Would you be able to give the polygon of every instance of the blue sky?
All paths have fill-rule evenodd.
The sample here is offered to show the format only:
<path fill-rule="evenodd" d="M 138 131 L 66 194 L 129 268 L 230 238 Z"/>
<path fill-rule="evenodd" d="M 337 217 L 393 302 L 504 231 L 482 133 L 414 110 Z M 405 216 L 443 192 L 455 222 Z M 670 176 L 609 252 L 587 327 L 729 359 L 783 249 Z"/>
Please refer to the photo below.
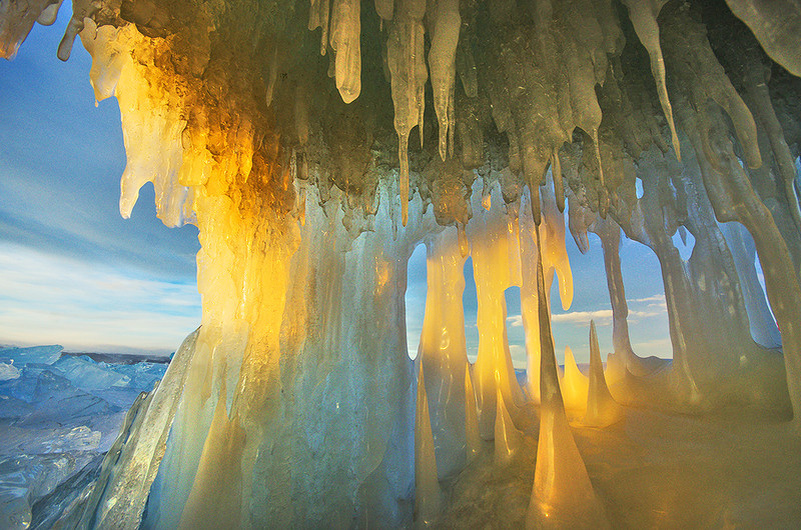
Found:
<path fill-rule="evenodd" d="M 195 255 L 199 247 L 195 227 L 167 228 L 155 217 L 152 185 L 145 186 L 129 221 L 119 217 L 119 179 L 126 163 L 116 99 L 105 100 L 96 107 L 89 79 L 90 58 L 78 40 L 67 64 L 56 59 L 56 50 L 70 12 L 65 4 L 54 27 L 36 26 L 13 61 L 0 60 L 0 344 L 61 344 L 69 349 L 115 352 L 145 351 L 170 353 L 200 322 L 200 301 L 195 282 Z M 571 310 L 563 311 L 554 286 L 553 325 L 558 357 L 562 359 L 565 344 L 571 346 L 579 363 L 588 360 L 588 320 L 595 318 L 603 351 L 611 350 L 611 313 L 599 239 L 590 233 L 590 253 L 581 256 L 571 238 L 567 241 L 576 289 Z M 621 252 L 631 314 L 630 323 L 633 347 L 641 355 L 671 356 L 662 284 L 657 259 L 647 247 L 625 240 Z M 416 351 L 425 301 L 425 251 L 421 244 L 411 259 L 407 303 L 409 350 Z M 524 366 L 523 328 L 520 324 L 519 296 L 514 288 L 507 292 L 508 314 L 507 328 L 515 364 Z M 475 286 L 468 266 L 465 311 L 469 354 L 476 355 L 477 333 L 475 326 Z"/>
<path fill-rule="evenodd" d="M 117 100 L 105 100 L 96 107 L 89 79 L 90 58 L 78 40 L 67 64 L 56 59 L 56 50 L 70 13 L 65 4 L 54 28 L 36 25 L 14 61 L 0 60 L 0 343 L 31 344 L 59 343 L 72 350 L 173 352 L 200 321 L 200 301 L 195 282 L 195 255 L 199 247 L 196 228 L 167 229 L 155 216 L 152 185 L 146 186 L 130 220 L 123 220 L 118 211 L 119 179 L 126 163 Z"/>

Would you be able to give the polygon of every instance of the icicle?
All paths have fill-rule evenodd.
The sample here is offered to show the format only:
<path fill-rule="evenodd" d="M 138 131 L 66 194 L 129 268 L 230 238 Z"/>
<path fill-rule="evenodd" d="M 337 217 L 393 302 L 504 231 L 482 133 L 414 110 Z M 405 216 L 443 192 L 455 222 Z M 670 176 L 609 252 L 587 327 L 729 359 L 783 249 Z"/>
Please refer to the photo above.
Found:
<path fill-rule="evenodd" d="M 567 409 L 575 411 L 583 415 L 586 411 L 587 400 L 589 384 L 588 378 L 578 369 L 571 347 L 565 346 L 564 374 L 561 387 L 565 406 Z"/>
<path fill-rule="evenodd" d="M 438 478 L 433 435 L 431 427 L 427 395 L 425 387 L 423 363 L 419 362 L 419 376 L 418 374 L 415 426 L 415 519 L 418 523 L 426 526 L 432 524 L 440 514 L 441 493 Z"/>
<path fill-rule="evenodd" d="M 383 25 L 383 21 L 388 21 L 392 20 L 393 16 L 394 6 L 394 0 L 375 0 L 375 8 L 377 13 L 381 19 L 381 22 Z"/>
<path fill-rule="evenodd" d="M 499 375 L 496 373 L 496 383 L 497 387 L 496 400 L 496 413 L 494 433 L 494 460 L 497 465 L 503 465 L 508 464 L 523 444 L 523 438 L 521 433 L 517 430 L 505 405 L 503 396 L 501 392 L 500 385 Z"/>
<path fill-rule="evenodd" d="M 791 0 L 765 0 L 756 2 L 752 0 L 726 0 L 729 7 L 735 15 L 748 25 L 764 49 L 773 60 L 780 64 L 795 76 L 801 77 L 801 58 L 798 53 L 798 36 L 801 29 L 801 15 L 797 1 Z"/>
<path fill-rule="evenodd" d="M 564 527 L 577 527 L 596 528 L 608 525 L 603 508 L 596 496 L 566 418 L 559 381 L 551 334 L 549 314 L 545 297 L 541 297 L 538 304 L 538 311 L 540 322 L 540 341 L 542 345 L 541 374 L 542 403 L 540 413 L 540 425 L 534 481 L 525 523 L 527 529 L 540 528 L 544 526 L 557 528 Z M 545 292 L 545 286 L 542 261 L 538 258 L 537 281 L 540 292 Z"/>
<path fill-rule="evenodd" d="M 63 0 L 59 0 L 54 3 L 47 6 L 41 13 L 37 19 L 37 23 L 44 26 L 49 26 L 55 23 L 57 16 L 59 10 Z"/>
<path fill-rule="evenodd" d="M 390 73 L 391 88 L 394 111 L 394 125 L 399 141 L 400 177 L 400 187 L 402 218 L 402 223 L 404 227 L 408 220 L 409 175 L 408 146 L 410 132 L 415 126 L 419 127 L 422 140 L 422 117 L 424 109 L 424 89 L 428 75 L 424 59 L 424 29 L 421 21 L 425 12 L 425 2 L 407 0 L 402 11 L 395 17 L 389 33 L 387 45 L 387 63 Z"/>
<path fill-rule="evenodd" d="M 298 215 L 301 225 L 301 226 L 305 226 L 306 218 L 306 189 L 304 185 L 298 195 L 298 207 L 299 211 Z"/>
<path fill-rule="evenodd" d="M 540 192 L 539 185 L 535 184 L 529 183 L 530 199 L 530 204 L 531 210 L 535 225 L 538 226 L 540 225 L 542 219 L 541 214 L 541 207 Z"/>
<path fill-rule="evenodd" d="M 311 0 L 308 29 L 313 30 L 319 27 L 321 28 L 320 54 L 324 56 L 326 53 L 329 37 L 330 0 Z"/>
<path fill-rule="evenodd" d="M 677 160 L 681 161 L 680 146 L 675 126 L 672 108 L 667 91 L 665 73 L 665 66 L 659 39 L 659 28 L 657 21 L 659 13 L 667 0 L 623 0 L 629 11 L 629 15 L 637 35 L 640 41 L 649 53 L 652 74 L 655 81 L 661 106 L 670 130 L 672 143 Z"/>
<path fill-rule="evenodd" d="M 552 153 L 552 175 L 557 206 L 560 213 L 563 213 L 565 208 L 565 199 L 563 178 L 560 159 L 559 160 L 558 149 L 555 148 Z"/>
<path fill-rule="evenodd" d="M 490 211 L 492 204 L 491 194 L 487 188 L 486 187 L 482 198 L 482 204 L 483 208 L 487 211 Z"/>
<path fill-rule="evenodd" d="M 431 45 L 428 57 L 429 66 L 434 99 L 434 106 L 439 124 L 439 153 L 443 162 L 448 156 L 448 139 L 449 133 L 454 125 L 454 118 L 452 113 L 454 88 L 456 69 L 456 52 L 461 24 L 458 0 L 438 0 L 430 14 L 432 19 L 431 28 Z"/>
<path fill-rule="evenodd" d="M 623 410 L 612 397 L 606 384 L 594 320 L 591 320 L 589 337 L 590 343 L 590 368 L 586 415 L 583 424 L 598 427 L 605 427 L 613 424 L 623 419 Z"/>
<path fill-rule="evenodd" d="M 58 48 L 57 55 L 60 60 L 65 61 L 69 59 L 75 38 L 83 29 L 85 19 L 93 19 L 96 14 L 100 11 L 102 5 L 98 2 L 93 2 L 89 0 L 74 0 L 72 7 L 73 13 Z"/>
<path fill-rule="evenodd" d="M 457 223 L 457 227 L 458 239 L 461 256 L 465 259 L 469 254 L 469 241 L 467 237 L 466 232 L 465 225 L 462 223 Z"/>
<path fill-rule="evenodd" d="M 474 457 L 480 452 L 482 445 L 482 441 L 479 433 L 476 398 L 470 374 L 470 368 L 469 364 L 465 368 L 465 426 L 466 448 L 466 453 L 468 461 Z"/>
<path fill-rule="evenodd" d="M 265 94 L 265 102 L 267 107 L 271 106 L 273 100 L 275 88 L 278 78 L 279 62 L 278 49 L 276 46 L 273 50 L 272 57 L 267 66 L 268 72 Z"/>
<path fill-rule="evenodd" d="M 336 52 L 336 85 L 343 100 L 347 104 L 358 98 L 361 90 L 361 47 L 360 0 L 334 0 L 332 19 L 332 28 L 330 40 L 331 46 Z"/>
<path fill-rule="evenodd" d="M 593 130 L 591 135 L 593 143 L 595 155 L 598 166 L 598 176 L 600 185 L 600 189 L 604 189 L 605 183 L 602 160 L 600 148 L 600 143 L 597 129 Z M 601 193 L 599 189 L 599 196 Z"/>
<path fill-rule="evenodd" d="M 409 183 L 408 141 L 408 134 L 401 136 L 399 132 L 400 144 L 399 152 L 400 162 L 400 198 L 401 208 L 402 226 L 406 226 L 408 222 Z"/>

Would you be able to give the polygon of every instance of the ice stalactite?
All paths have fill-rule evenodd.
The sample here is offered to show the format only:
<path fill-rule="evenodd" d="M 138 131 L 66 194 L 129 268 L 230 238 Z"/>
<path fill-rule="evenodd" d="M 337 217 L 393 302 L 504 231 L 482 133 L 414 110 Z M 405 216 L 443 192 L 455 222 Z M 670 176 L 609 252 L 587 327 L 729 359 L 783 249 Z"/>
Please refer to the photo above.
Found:
<path fill-rule="evenodd" d="M 435 454 L 435 443 L 431 427 L 429 411 L 429 406 L 425 384 L 423 364 L 419 364 L 419 374 L 417 382 L 417 390 L 415 424 L 415 521 L 422 526 L 428 526 L 435 522 L 441 512 L 441 492 L 438 480 L 437 464 Z"/>
<path fill-rule="evenodd" d="M 558 375 L 550 327 L 550 317 L 546 302 L 543 297 L 539 303 L 541 341 L 543 346 L 541 360 L 541 388 L 542 396 L 540 414 L 540 425 L 534 481 L 530 503 L 525 521 L 526 528 L 593 527 L 603 527 L 607 525 L 604 510 L 595 492 L 567 421 Z M 544 291 L 544 279 L 542 262 L 538 260 L 538 286 Z"/>
<path fill-rule="evenodd" d="M 722 222 L 738 221 L 746 227 L 754 239 L 757 253 L 763 268 L 768 299 L 781 331 L 782 346 L 788 391 L 796 420 L 801 409 L 801 388 L 798 383 L 798 378 L 801 373 L 801 332 L 795 318 L 799 311 L 798 305 L 801 298 L 801 291 L 788 248 L 769 211 L 757 196 L 735 154 L 730 140 L 722 134 L 724 129 L 720 127 L 712 128 L 708 122 L 704 125 L 684 107 L 680 112 L 683 125 L 690 133 L 690 139 L 696 152 L 702 154 L 698 159 L 706 190 L 718 220 Z M 705 121 L 721 124 L 724 119 L 716 109 L 707 108 L 700 116 Z"/>
<path fill-rule="evenodd" d="M 464 464 L 466 407 L 471 404 L 463 399 L 467 392 L 464 387 L 468 365 L 465 342 L 464 311 L 462 301 L 465 282 L 463 273 L 465 260 L 454 228 L 449 228 L 427 239 L 427 294 L 422 336 L 420 340 L 419 355 L 425 368 L 432 430 L 434 435 L 439 473 L 443 477 L 458 471 Z"/>
<path fill-rule="evenodd" d="M 606 427 L 622 420 L 624 412 L 619 404 L 614 400 L 609 391 L 606 381 L 602 364 L 595 323 L 591 319 L 589 336 L 590 354 L 590 366 L 586 412 L 583 423 L 590 426 L 599 427 Z"/>
<path fill-rule="evenodd" d="M 328 49 L 330 12 L 330 0 L 310 0 L 308 30 L 314 30 L 321 27 L 321 38 L 320 51 L 321 55 L 325 55 Z"/>
<path fill-rule="evenodd" d="M 797 52 L 799 31 L 801 31 L 801 7 L 791 0 L 725 0 L 734 14 L 745 22 L 754 33 L 765 50 L 772 58 L 796 76 L 801 76 L 801 63 Z"/>
<path fill-rule="evenodd" d="M 684 272 L 682 259 L 671 239 L 672 235 L 678 227 L 673 208 L 673 196 L 667 180 L 669 174 L 667 168 L 668 163 L 657 154 L 647 160 L 654 164 L 647 170 L 642 167 L 640 169 L 644 185 L 644 193 L 642 198 L 638 200 L 636 210 L 629 214 L 630 218 L 626 222 L 618 215 L 618 219 L 627 236 L 652 248 L 659 259 L 663 280 L 669 319 L 670 336 L 673 346 L 673 368 L 674 388 L 679 399 L 691 405 L 698 405 L 702 398 L 688 362 L 688 339 L 695 335 L 694 327 L 700 325 L 695 319 L 689 318 L 691 288 Z"/>
<path fill-rule="evenodd" d="M 666 61 L 685 85 L 675 89 L 683 97 L 680 107 L 682 127 L 687 133 L 696 153 L 705 190 L 718 221 L 739 221 L 747 228 L 754 238 L 760 260 L 766 272 L 765 277 L 770 303 L 781 329 L 788 388 L 796 419 L 801 408 L 801 387 L 797 383 L 801 368 L 801 330 L 787 312 L 799 313 L 798 302 L 801 298 L 799 282 L 788 246 L 770 212 L 755 191 L 741 161 L 734 153 L 732 142 L 726 134 L 729 128 L 721 112 L 722 108 L 731 120 L 746 163 L 750 168 L 758 168 L 762 161 L 756 135 L 756 126 L 749 110 L 734 88 L 711 50 L 702 24 L 688 20 L 686 13 L 677 10 L 670 13 L 665 26 Z M 695 50 L 694 63 L 689 64 L 682 58 L 688 49 Z M 691 101 L 695 105 L 696 113 L 691 110 Z M 707 74 L 698 77 L 702 69 Z"/>
<path fill-rule="evenodd" d="M 358 97 L 361 91 L 361 41 L 360 0 L 334 0 L 332 8 L 331 21 L 331 48 L 336 52 L 335 67 L 336 86 L 345 103 L 351 103 Z"/>
<path fill-rule="evenodd" d="M 390 74 L 392 98 L 394 109 L 394 126 L 399 139 L 400 185 L 400 198 L 403 226 L 408 222 L 409 175 L 408 145 L 410 133 L 415 127 L 419 127 L 421 143 L 423 136 L 423 118 L 425 106 L 425 87 L 428 77 L 424 54 L 424 38 L 425 32 L 422 20 L 426 12 L 426 4 L 424 0 L 399 0 L 396 11 L 389 31 L 387 45 L 387 61 Z"/>
<path fill-rule="evenodd" d="M 21 45 L 37 21 L 43 25 L 49 25 L 53 23 L 60 3 L 53 0 L 24 0 L 15 2 L 4 2 L 0 7 L 0 58 L 13 58 Z"/>
<path fill-rule="evenodd" d="M 659 27 L 657 21 L 659 13 L 668 0 L 623 0 L 628 9 L 630 18 L 640 41 L 648 52 L 650 59 L 651 71 L 656 84 L 659 100 L 670 130 L 672 145 L 677 158 L 681 160 L 680 145 L 675 125 L 672 108 L 668 95 L 665 77 L 666 76 L 664 60 L 659 40 Z"/>
<path fill-rule="evenodd" d="M 488 49 L 498 56 L 488 56 L 482 60 L 501 66 L 500 75 L 490 81 L 493 118 L 499 131 L 508 133 L 510 145 L 510 169 L 516 173 L 522 171 L 532 197 L 531 205 L 535 221 L 539 224 L 539 185 L 544 182 L 546 169 L 555 151 L 571 139 L 574 129 L 578 127 L 591 137 L 599 163 L 598 174 L 602 187 L 604 178 L 600 158 L 598 131 L 602 115 L 595 91 L 596 83 L 604 84 L 607 68 L 607 54 L 614 54 L 621 45 L 622 35 L 609 2 L 570 4 L 554 4 L 544 1 L 531 3 L 527 14 L 534 20 L 534 33 L 522 28 L 513 10 L 504 4 L 492 9 L 491 15 L 495 24 L 487 38 L 494 42 Z"/>
<path fill-rule="evenodd" d="M 375 8 L 376 12 L 383 21 L 388 21 L 393 18 L 394 4 L 394 0 L 375 0 Z"/>
<path fill-rule="evenodd" d="M 455 128 L 454 97 L 456 69 L 456 52 L 461 24 L 461 18 L 459 12 L 459 4 L 457 0 L 437 0 L 432 7 L 429 14 L 431 22 L 429 31 L 431 42 L 428 58 L 432 87 L 434 95 L 434 107 L 439 124 L 439 154 L 442 160 L 446 159 L 453 150 L 453 137 Z"/>

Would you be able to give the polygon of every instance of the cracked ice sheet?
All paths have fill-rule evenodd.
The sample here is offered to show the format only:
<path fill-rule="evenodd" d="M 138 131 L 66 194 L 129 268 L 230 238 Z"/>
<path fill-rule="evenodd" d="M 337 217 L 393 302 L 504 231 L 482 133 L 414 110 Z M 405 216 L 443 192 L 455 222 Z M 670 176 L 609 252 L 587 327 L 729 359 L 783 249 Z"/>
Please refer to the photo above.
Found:
<path fill-rule="evenodd" d="M 50 255 L 10 243 L 0 243 L 0 342 L 31 343 L 59 343 L 70 349 L 86 349 L 120 353 L 148 351 L 165 355 L 175 350 L 185 336 L 197 326 L 200 320 L 199 296 L 194 283 L 174 283 L 150 279 L 141 271 L 113 268 L 109 265 L 81 261 L 56 255 Z"/>

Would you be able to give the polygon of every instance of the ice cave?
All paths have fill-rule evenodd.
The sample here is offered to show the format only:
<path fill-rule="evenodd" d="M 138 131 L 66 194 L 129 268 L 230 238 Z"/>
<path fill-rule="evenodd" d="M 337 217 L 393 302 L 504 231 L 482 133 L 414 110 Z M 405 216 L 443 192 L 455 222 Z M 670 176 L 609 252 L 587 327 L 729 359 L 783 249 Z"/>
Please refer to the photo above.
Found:
<path fill-rule="evenodd" d="M 193 222 L 199 228 L 198 283 L 203 303 L 202 324 L 181 345 L 159 385 L 136 401 L 98 476 L 59 514 L 58 528 L 332 528 L 353 527 L 546 528 L 681 528 L 800 527 L 801 514 L 801 4 L 796 0 L 72 0 L 72 18 L 56 54 L 68 61 L 76 36 L 92 57 L 91 81 L 97 100 L 118 98 L 128 162 L 121 179 L 120 212 L 128 217 L 145 182 L 154 183 L 158 216 L 169 227 Z M 586 250 L 589 232 L 600 237 L 614 323 L 612 352 L 600 352 L 594 324 L 586 330 L 591 362 L 581 370 L 570 354 L 557 363 L 551 327 L 550 286 L 567 309 L 575 292 L 565 246 Z M 618 248 L 626 238 L 651 248 L 661 266 L 672 347 L 662 358 L 639 356 L 629 341 L 628 310 Z M 62 0 L 0 0 L 0 57 L 25 54 L 24 40 L 34 24 L 52 24 Z M 427 287 L 423 328 L 414 362 L 407 354 L 406 311 L 407 261 L 420 243 L 426 246 Z M 507 337 L 505 290 L 518 286 L 528 362 L 524 374 L 513 369 Z M 477 293 L 478 357 L 469 363 L 465 348 L 464 265 L 471 258 Z M 674 243 L 676 233 L 696 241 L 687 260 Z"/>

